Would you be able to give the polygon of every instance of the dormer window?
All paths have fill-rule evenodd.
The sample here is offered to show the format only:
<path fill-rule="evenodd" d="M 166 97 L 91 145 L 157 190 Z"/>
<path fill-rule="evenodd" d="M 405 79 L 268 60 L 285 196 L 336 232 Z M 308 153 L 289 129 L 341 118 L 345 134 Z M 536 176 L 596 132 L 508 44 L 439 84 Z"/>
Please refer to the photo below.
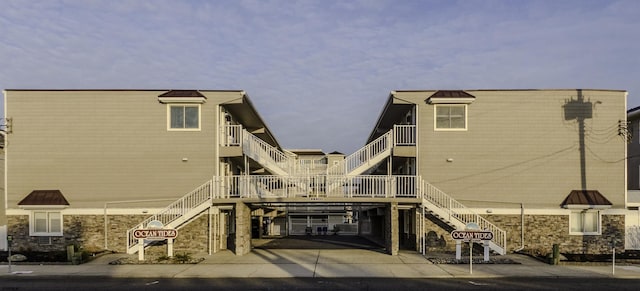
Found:
<path fill-rule="evenodd" d="M 159 103 L 167 104 L 167 130 L 172 131 L 199 131 L 201 124 L 201 104 L 206 103 L 206 97 L 196 90 L 172 90 L 158 96 Z"/>
<path fill-rule="evenodd" d="M 466 116 L 467 106 L 464 104 L 457 104 L 453 105 L 445 104 L 439 104 L 435 106 L 435 130 L 466 130 L 467 119 Z"/>
<path fill-rule="evenodd" d="M 434 130 L 441 131 L 463 131 L 467 130 L 467 115 L 468 105 L 475 101 L 475 96 L 461 90 L 442 90 L 437 91 L 425 100 L 427 104 L 434 105 Z"/>
<path fill-rule="evenodd" d="M 169 130 L 200 130 L 200 105 L 198 104 L 196 105 L 169 105 Z"/>

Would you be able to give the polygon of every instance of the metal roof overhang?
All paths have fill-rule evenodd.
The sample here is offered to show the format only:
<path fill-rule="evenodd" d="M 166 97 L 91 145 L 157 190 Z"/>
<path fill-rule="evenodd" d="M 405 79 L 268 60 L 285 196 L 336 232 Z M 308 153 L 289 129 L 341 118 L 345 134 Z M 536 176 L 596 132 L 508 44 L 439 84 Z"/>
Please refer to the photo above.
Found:
<path fill-rule="evenodd" d="M 60 190 L 34 190 L 19 202 L 18 201 L 18 206 L 25 209 L 32 208 L 64 208 L 69 207 L 69 203 Z"/>
<path fill-rule="evenodd" d="M 596 190 L 572 190 L 568 196 L 564 200 L 561 204 L 561 207 L 568 209 L 604 209 L 611 208 L 612 204 L 606 197 Z"/>
<path fill-rule="evenodd" d="M 228 110 L 239 123 L 241 123 L 246 130 L 260 138 L 271 145 L 280 149 L 282 149 L 278 142 L 256 110 L 246 93 L 243 93 L 242 98 L 220 104 Z"/>
<path fill-rule="evenodd" d="M 406 100 L 399 99 L 394 96 L 394 92 L 392 92 L 389 97 L 379 117 L 375 126 L 368 139 L 366 143 L 370 142 L 392 129 L 395 124 L 399 124 L 402 120 L 401 120 L 415 105 L 415 104 Z"/>

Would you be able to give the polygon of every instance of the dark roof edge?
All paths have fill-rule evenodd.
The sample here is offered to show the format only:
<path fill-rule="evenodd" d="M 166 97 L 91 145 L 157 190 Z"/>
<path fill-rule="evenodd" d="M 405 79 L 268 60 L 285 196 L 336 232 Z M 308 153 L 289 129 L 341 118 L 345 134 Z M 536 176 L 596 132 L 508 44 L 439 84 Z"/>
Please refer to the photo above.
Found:
<path fill-rule="evenodd" d="M 448 91 L 483 91 L 481 92 L 488 91 L 545 91 L 572 91 L 581 90 L 594 91 L 617 92 L 627 92 L 627 90 L 611 89 L 587 89 L 581 88 L 569 89 L 566 88 L 562 89 L 454 89 L 430 89 L 418 90 L 420 89 L 414 90 L 394 90 L 394 92 L 425 92 Z"/>
<path fill-rule="evenodd" d="M 633 113 L 640 110 L 640 106 L 638 106 L 627 110 L 627 112 L 628 114 Z"/>
<path fill-rule="evenodd" d="M 365 142 L 365 145 L 371 141 L 375 135 L 376 134 L 376 130 L 379 126 L 382 121 L 382 119 L 385 114 L 390 106 L 392 105 L 393 101 L 394 95 L 396 91 L 392 91 L 388 96 L 386 101 L 379 113 L 374 126 L 370 133 Z"/>
<path fill-rule="evenodd" d="M 237 90 L 233 89 L 227 90 L 210 90 L 188 89 L 4 89 L 4 91 L 44 91 L 42 92 L 51 91 L 63 91 L 78 92 L 87 91 L 96 92 L 103 91 L 112 92 L 116 91 L 119 92 L 134 91 L 145 92 L 168 91 L 188 91 L 211 92 L 244 92 L 244 90 Z"/>
<path fill-rule="evenodd" d="M 274 135 L 267 125 L 263 118 L 260 115 L 257 109 L 254 105 L 249 96 L 245 91 L 238 91 L 242 93 L 242 96 L 256 116 L 258 118 L 259 122 L 263 124 L 265 129 L 266 134 L 271 137 L 271 138 L 275 143 L 277 148 L 282 149 L 283 149 L 279 142 Z"/>

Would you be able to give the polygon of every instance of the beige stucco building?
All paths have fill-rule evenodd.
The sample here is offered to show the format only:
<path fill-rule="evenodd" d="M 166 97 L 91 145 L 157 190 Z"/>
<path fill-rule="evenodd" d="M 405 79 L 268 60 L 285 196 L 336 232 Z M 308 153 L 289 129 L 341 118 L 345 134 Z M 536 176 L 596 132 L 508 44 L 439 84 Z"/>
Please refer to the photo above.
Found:
<path fill-rule="evenodd" d="M 544 252 L 557 242 L 565 253 L 603 253 L 614 245 L 619 249 L 634 247 L 624 235 L 635 212 L 627 200 L 626 158 L 627 140 L 619 132 L 626 123 L 626 91 L 609 90 L 431 90 L 391 92 L 365 147 L 349 155 L 311 150 L 284 150 L 243 91 L 191 90 L 5 90 L 5 115 L 10 121 L 5 158 L 8 181 L 5 188 L 6 230 L 25 248 L 45 250 L 63 249 L 69 243 L 88 249 L 105 249 L 133 253 L 139 250 L 132 230 L 145 227 L 154 219 L 180 231 L 174 248 L 190 252 L 213 251 L 228 248 L 241 255 L 251 250 L 251 237 L 291 235 L 323 235 L 329 232 L 367 237 L 382 244 L 391 255 L 403 248 L 425 252 L 435 249 L 452 249 L 455 243 L 447 233 L 473 222 L 494 235 L 489 247 L 499 254 L 522 250 Z"/>

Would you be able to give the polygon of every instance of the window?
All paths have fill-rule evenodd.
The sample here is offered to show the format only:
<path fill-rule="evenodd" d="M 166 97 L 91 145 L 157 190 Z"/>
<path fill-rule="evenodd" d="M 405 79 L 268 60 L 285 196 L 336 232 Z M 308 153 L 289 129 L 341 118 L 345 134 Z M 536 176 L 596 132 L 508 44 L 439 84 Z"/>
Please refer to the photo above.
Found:
<path fill-rule="evenodd" d="M 62 217 L 61 212 L 57 211 L 33 211 L 31 216 L 30 231 L 30 236 L 62 236 Z"/>
<path fill-rule="evenodd" d="M 168 105 L 169 111 L 169 130 L 200 130 L 200 105 Z"/>
<path fill-rule="evenodd" d="M 600 215 L 598 211 L 585 211 L 587 210 L 579 212 L 572 212 L 570 215 L 570 234 L 577 235 L 600 235 Z"/>
<path fill-rule="evenodd" d="M 466 113 L 467 107 L 465 104 L 461 105 L 458 104 L 454 105 L 435 105 L 435 130 L 467 130 L 466 122 L 467 123 L 466 117 Z"/>

